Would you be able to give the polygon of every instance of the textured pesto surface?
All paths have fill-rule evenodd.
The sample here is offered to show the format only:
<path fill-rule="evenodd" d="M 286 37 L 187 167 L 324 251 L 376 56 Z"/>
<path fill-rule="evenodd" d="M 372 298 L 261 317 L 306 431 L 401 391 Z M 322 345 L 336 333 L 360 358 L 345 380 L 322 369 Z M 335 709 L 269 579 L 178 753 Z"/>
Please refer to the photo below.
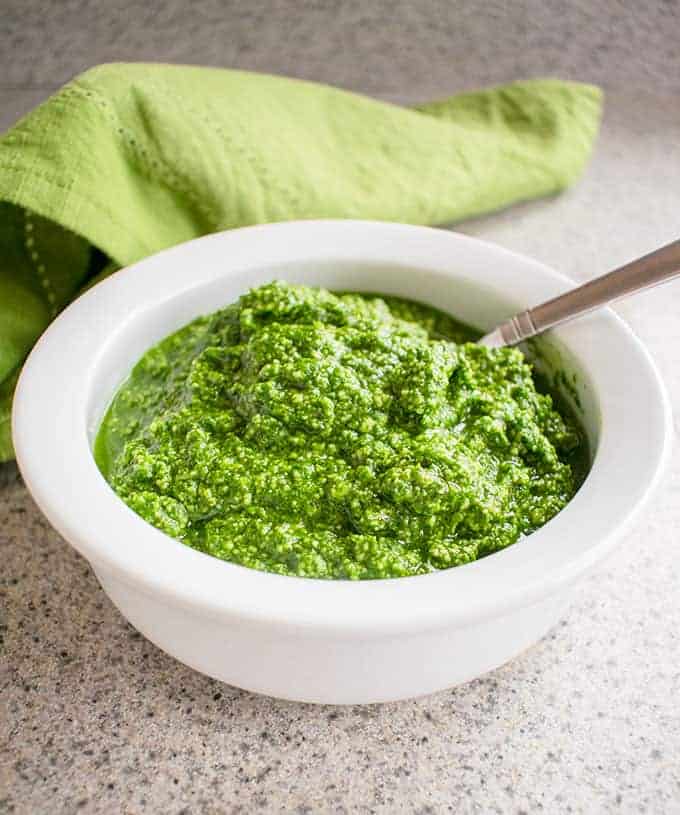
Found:
<path fill-rule="evenodd" d="M 489 350 L 470 343 L 476 333 L 433 309 L 413 303 L 272 283 L 249 292 L 233 305 L 191 323 L 146 353 L 116 396 L 96 440 L 97 463 L 121 498 L 148 522 L 205 553 L 257 569 L 298 576 L 363 579 L 415 575 L 462 564 L 504 548 L 542 525 L 563 508 L 575 491 L 579 479 L 571 463 L 585 444 L 575 424 L 557 413 L 550 395 L 538 393 L 523 355 L 515 349 Z"/>

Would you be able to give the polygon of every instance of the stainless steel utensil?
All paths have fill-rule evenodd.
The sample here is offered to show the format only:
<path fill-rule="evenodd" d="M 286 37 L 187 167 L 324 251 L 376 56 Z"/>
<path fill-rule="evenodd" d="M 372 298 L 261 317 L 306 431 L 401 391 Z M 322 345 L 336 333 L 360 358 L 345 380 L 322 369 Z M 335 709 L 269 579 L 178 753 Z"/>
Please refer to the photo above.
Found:
<path fill-rule="evenodd" d="M 611 302 L 631 294 L 648 289 L 680 276 L 680 239 L 546 302 L 513 316 L 479 340 L 479 344 L 493 348 L 516 344 L 539 334 L 557 325 L 578 317 Z"/>

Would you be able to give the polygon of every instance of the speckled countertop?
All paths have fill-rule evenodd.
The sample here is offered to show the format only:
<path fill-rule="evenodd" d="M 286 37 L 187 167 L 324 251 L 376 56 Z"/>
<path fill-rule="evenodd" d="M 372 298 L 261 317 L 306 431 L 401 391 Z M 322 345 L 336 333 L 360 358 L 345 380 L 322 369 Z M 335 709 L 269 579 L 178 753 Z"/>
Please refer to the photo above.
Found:
<path fill-rule="evenodd" d="M 675 458 L 660 491 L 612 560 L 584 585 L 570 611 L 546 638 L 515 661 L 470 684 L 418 700 L 379 706 L 335 708 L 307 706 L 259 697 L 206 678 L 174 661 L 138 635 L 107 600 L 86 563 L 53 532 L 31 501 L 12 464 L 0 468 L 0 813 L 137 813 L 366 812 L 387 813 L 626 812 L 675 813 L 680 811 L 680 466 Z M 468 4 L 457 14 L 447 2 L 346 3 L 336 12 L 331 3 L 250 3 L 247 12 L 230 3 L 107 3 L 105 8 L 82 0 L 56 5 L 11 0 L 0 26 L 0 128 L 8 125 L 77 69 L 108 58 L 161 59 L 235 65 L 317 78 L 399 100 L 423 99 L 479 83 L 547 73 L 599 81 L 609 90 L 603 132 L 591 166 L 580 184 L 560 199 L 535 203 L 462 225 L 460 229 L 537 257 L 577 278 L 586 278 L 678 236 L 680 205 L 680 8 L 676 3 L 620 4 L 598 13 L 590 3 L 537 2 Z M 680 285 L 675 284 L 624 303 L 620 310 L 648 345 L 659 364 L 675 404 L 680 400 Z"/>

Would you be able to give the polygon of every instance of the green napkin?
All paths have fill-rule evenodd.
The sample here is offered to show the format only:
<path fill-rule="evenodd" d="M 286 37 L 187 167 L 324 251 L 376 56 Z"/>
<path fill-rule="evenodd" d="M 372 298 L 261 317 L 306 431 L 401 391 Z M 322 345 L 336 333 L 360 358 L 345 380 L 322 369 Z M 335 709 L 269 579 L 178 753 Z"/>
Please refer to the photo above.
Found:
<path fill-rule="evenodd" d="M 366 218 L 438 225 L 563 189 L 579 175 L 591 150 L 600 118 L 601 92 L 593 86 L 549 80 L 520 82 L 407 109 L 317 84 L 266 75 L 195 67 L 143 64 L 112 64 L 91 69 L 71 82 L 0 137 L 0 461 L 12 458 L 9 419 L 11 396 L 18 371 L 33 343 L 58 312 L 92 279 L 169 246 L 209 232 L 256 223 L 305 218 Z"/>

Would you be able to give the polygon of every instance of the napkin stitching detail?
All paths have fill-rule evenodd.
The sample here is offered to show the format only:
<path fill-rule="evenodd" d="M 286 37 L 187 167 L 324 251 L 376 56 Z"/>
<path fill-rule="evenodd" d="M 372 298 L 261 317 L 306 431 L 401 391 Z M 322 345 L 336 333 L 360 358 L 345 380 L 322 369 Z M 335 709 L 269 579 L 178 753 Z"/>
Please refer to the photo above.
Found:
<path fill-rule="evenodd" d="M 113 125 L 118 133 L 148 171 L 154 171 L 169 188 L 182 194 L 190 200 L 211 225 L 209 231 L 213 229 L 217 219 L 213 210 L 193 191 L 185 180 L 178 174 L 176 170 L 158 155 L 154 155 L 143 145 L 135 132 L 123 125 L 118 112 L 108 99 L 92 88 L 86 88 L 78 84 L 76 79 L 66 90 L 73 95 L 80 95 L 93 102 L 105 115 Z M 150 172 L 151 177 L 153 178 L 154 172 Z"/>
<path fill-rule="evenodd" d="M 118 228 L 133 235 L 136 242 L 143 248 L 141 257 L 159 250 L 151 247 L 141 238 L 137 235 L 128 223 L 124 223 L 109 211 L 107 207 L 97 200 L 83 196 L 72 188 L 60 181 L 55 177 L 34 168 L 29 169 L 4 162 L 0 159 L 0 170 L 23 175 L 29 175 L 44 181 L 47 185 L 66 192 L 71 196 L 101 212 Z M 18 206 L 25 206 L 21 200 L 0 196 L 0 200 L 5 200 Z M 51 218 L 62 225 L 56 216 L 39 213 L 45 217 Z M 77 234 L 81 234 L 78 230 L 66 227 Z"/>
<path fill-rule="evenodd" d="M 57 305 L 55 292 L 48 277 L 45 264 L 44 264 L 36 247 L 36 240 L 34 234 L 34 223 L 29 210 L 24 208 L 23 213 L 24 218 L 23 231 L 23 243 L 24 247 L 38 278 L 39 282 L 47 297 L 52 317 L 56 316 L 57 312 Z"/>
<path fill-rule="evenodd" d="M 218 137 L 224 149 L 227 145 L 238 155 L 242 156 L 248 163 L 257 177 L 262 190 L 274 189 L 286 199 L 286 205 L 291 212 L 299 211 L 301 198 L 299 193 L 281 185 L 274 176 L 272 176 L 267 167 L 256 154 L 249 150 L 247 144 L 236 144 L 233 134 L 228 133 L 212 119 L 192 105 L 184 96 L 174 90 L 173 95 L 176 101 L 180 101 L 184 109 L 198 118 Z M 156 82 L 148 82 L 149 87 L 153 88 L 160 97 L 168 101 L 166 90 Z M 221 223 L 218 217 L 216 227 Z M 265 221 L 269 219 L 265 217 Z"/>

